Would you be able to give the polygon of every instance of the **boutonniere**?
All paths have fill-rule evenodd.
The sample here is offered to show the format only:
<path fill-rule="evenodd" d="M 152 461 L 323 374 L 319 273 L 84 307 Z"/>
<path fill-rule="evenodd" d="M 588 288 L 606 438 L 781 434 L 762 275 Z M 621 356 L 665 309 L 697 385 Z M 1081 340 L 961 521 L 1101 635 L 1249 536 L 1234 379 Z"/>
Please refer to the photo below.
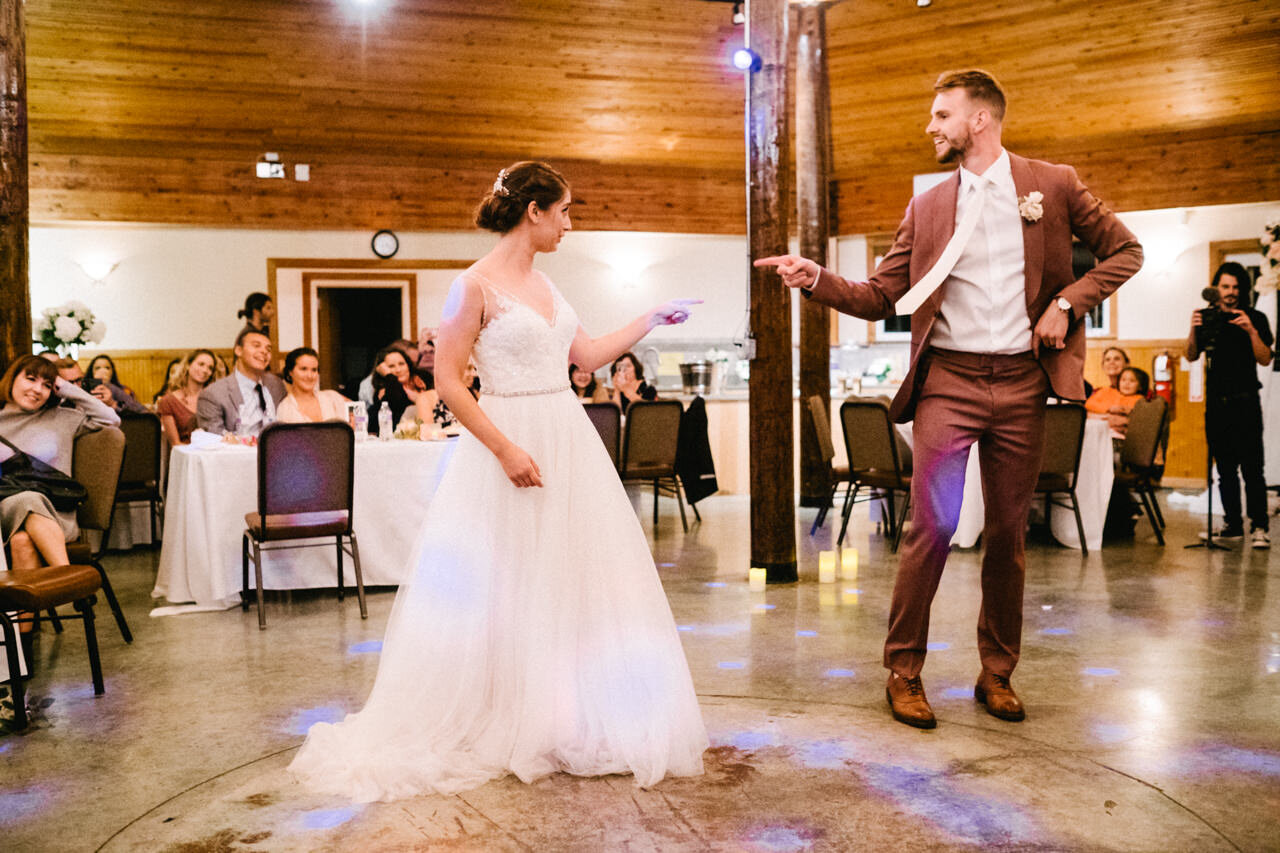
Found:
<path fill-rule="evenodd" d="M 1030 223 L 1036 222 L 1042 217 L 1044 212 L 1042 203 L 1043 199 L 1042 193 L 1038 191 L 1032 191 L 1025 196 L 1018 199 L 1018 209 L 1020 214 L 1023 219 Z"/>

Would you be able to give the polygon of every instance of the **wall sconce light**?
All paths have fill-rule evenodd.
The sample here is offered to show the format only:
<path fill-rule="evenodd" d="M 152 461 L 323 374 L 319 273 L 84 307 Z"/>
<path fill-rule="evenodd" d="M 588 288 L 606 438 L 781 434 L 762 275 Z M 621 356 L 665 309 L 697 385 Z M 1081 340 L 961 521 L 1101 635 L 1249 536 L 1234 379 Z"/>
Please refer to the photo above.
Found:
<path fill-rule="evenodd" d="M 735 68 L 741 71 L 759 71 L 762 66 L 762 60 L 758 53 L 747 47 L 743 47 L 734 51 L 732 58 L 732 62 Z"/>
<path fill-rule="evenodd" d="M 280 160 L 279 155 L 274 152 L 267 152 L 256 162 L 256 174 L 258 178 L 267 179 L 285 179 L 285 166 Z"/>
<path fill-rule="evenodd" d="M 106 281 L 119 265 L 121 261 L 113 261 L 106 257 L 96 257 L 74 262 L 77 266 L 94 285 L 102 286 L 106 284 Z"/>

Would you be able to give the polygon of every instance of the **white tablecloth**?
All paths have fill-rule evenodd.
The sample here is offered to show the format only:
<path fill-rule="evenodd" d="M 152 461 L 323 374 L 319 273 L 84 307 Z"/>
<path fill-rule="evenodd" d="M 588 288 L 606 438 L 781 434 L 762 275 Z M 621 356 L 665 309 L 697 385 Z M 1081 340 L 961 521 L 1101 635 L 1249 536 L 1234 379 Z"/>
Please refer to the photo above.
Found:
<path fill-rule="evenodd" d="M 172 452 L 166 502 L 165 529 L 154 596 L 175 603 L 193 602 L 203 608 L 226 608 L 238 604 L 241 585 L 241 545 L 246 513 L 255 511 L 257 498 L 257 449 L 227 445 L 209 449 L 177 448 Z M 425 511 L 451 456 L 456 442 L 372 441 L 357 443 L 355 456 L 354 525 L 360 549 L 363 578 L 365 585 L 397 585 L 404 579 Z M 331 544 L 312 548 L 264 552 L 264 587 L 276 590 L 336 586 L 336 548 Z M 355 584 L 350 558 L 344 560 L 344 583 Z"/>
<path fill-rule="evenodd" d="M 1114 477 L 1113 449 L 1109 427 L 1103 419 L 1087 418 L 1076 491 L 1088 548 L 1096 550 L 1101 548 L 1103 528 Z M 952 545 L 968 548 L 976 544 L 984 526 L 984 511 L 977 443 L 971 448 L 966 470 L 964 491 L 957 530 L 951 541 Z M 1052 534 L 1060 544 L 1078 549 L 1080 545 L 1073 511 L 1054 505 L 1049 522 Z M 912 439 L 911 424 L 905 424 L 898 427 L 909 443 Z M 872 512 L 878 512 L 879 502 L 872 502 Z"/>

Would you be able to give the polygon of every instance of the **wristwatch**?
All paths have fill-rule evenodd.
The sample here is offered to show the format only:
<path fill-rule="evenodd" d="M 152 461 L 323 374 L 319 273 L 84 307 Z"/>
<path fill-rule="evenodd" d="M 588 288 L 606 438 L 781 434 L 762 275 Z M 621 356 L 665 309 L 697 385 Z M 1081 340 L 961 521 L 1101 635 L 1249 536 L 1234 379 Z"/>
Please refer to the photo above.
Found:
<path fill-rule="evenodd" d="M 1070 316 L 1072 313 L 1072 307 L 1069 301 L 1060 296 L 1056 298 L 1055 303 L 1060 309 Z"/>

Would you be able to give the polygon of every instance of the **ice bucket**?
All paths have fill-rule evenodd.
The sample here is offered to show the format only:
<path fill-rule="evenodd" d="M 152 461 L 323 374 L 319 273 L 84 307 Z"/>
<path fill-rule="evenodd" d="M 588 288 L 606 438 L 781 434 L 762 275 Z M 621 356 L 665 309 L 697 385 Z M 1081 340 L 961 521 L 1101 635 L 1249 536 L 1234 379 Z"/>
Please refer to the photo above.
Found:
<path fill-rule="evenodd" d="M 713 363 L 705 360 L 679 364 L 684 392 L 688 394 L 705 394 L 709 392 L 712 383 Z"/>

